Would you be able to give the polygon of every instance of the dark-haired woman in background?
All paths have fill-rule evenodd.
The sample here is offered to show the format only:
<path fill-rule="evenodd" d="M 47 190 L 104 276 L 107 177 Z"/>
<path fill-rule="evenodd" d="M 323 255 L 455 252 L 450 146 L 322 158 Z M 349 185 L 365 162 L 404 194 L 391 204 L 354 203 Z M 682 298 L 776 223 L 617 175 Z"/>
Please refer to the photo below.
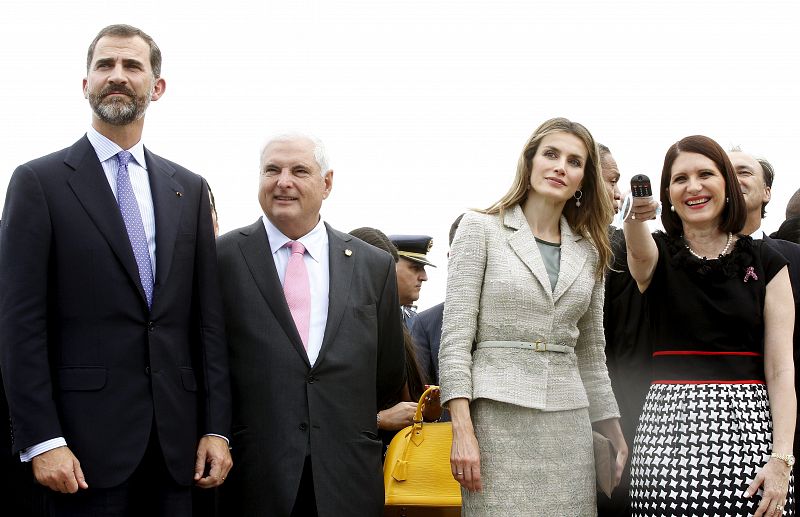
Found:
<path fill-rule="evenodd" d="M 636 198 L 625 223 L 629 270 L 648 301 L 654 334 L 653 379 L 639 424 L 633 450 L 631 499 L 635 516 L 693 515 L 738 516 L 742 515 L 771 516 L 790 513 L 792 444 L 796 408 L 792 354 L 793 300 L 785 259 L 771 248 L 739 234 L 746 218 L 744 201 L 735 172 L 723 148 L 705 136 L 689 136 L 672 145 L 665 156 L 659 191 L 665 205 L 661 218 L 665 231 L 651 234 L 643 222 L 655 217 L 656 202 L 650 198 Z"/>

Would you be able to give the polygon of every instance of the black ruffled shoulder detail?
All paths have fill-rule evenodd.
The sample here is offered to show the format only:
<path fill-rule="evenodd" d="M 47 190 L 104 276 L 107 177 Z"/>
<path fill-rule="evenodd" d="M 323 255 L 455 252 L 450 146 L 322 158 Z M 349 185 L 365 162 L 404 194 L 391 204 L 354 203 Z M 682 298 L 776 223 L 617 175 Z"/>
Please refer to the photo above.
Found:
<path fill-rule="evenodd" d="M 757 250 L 752 237 L 739 235 L 732 251 L 723 257 L 715 259 L 699 259 L 690 253 L 682 238 L 672 237 L 663 232 L 658 232 L 662 238 L 669 256 L 668 262 L 673 268 L 683 269 L 700 277 L 712 280 L 719 280 L 737 277 L 744 278 L 749 268 L 754 267 L 757 259 Z"/>

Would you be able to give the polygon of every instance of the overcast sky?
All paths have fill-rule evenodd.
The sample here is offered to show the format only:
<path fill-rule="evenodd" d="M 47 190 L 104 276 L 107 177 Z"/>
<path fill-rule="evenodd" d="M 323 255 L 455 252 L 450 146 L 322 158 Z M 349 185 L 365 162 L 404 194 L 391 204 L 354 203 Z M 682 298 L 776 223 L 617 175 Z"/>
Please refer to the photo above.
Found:
<path fill-rule="evenodd" d="M 291 129 L 314 133 L 325 141 L 335 173 L 332 195 L 323 205 L 323 217 L 341 231 L 369 225 L 390 233 L 420 233 L 434 236 L 432 259 L 440 267 L 431 270 L 419 304 L 422 309 L 443 300 L 446 275 L 447 234 L 451 221 L 468 207 L 487 207 L 508 189 L 522 145 L 540 122 L 558 115 L 579 121 L 612 150 L 625 180 L 644 172 L 657 183 L 666 149 L 679 138 L 700 133 L 770 159 L 777 171 L 765 229 L 773 232 L 783 219 L 786 201 L 800 185 L 796 156 L 800 137 L 798 6 L 797 1 L 684 1 L 336 0 L 207 2 L 178 0 L 82 1 L 3 0 L 0 10 L 0 117 L 0 189 L 4 192 L 15 166 L 74 143 L 88 128 L 91 113 L 81 91 L 86 49 L 98 30 L 111 23 L 131 23 L 151 34 L 162 49 L 166 94 L 148 110 L 144 139 L 148 148 L 205 176 L 215 192 L 223 232 L 251 223 L 261 214 L 256 198 L 259 148 L 268 136 Z"/>

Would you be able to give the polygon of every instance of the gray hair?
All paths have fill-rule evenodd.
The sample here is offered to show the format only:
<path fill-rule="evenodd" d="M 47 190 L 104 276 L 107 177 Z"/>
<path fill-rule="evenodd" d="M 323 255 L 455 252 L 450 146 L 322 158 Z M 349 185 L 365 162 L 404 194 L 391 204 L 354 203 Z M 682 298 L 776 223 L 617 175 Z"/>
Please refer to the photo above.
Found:
<path fill-rule="evenodd" d="M 330 170 L 329 161 L 325 147 L 322 141 L 315 136 L 298 132 L 288 132 L 276 135 L 270 138 L 264 145 L 261 150 L 260 157 L 260 167 L 263 167 L 264 154 L 268 146 L 277 142 L 288 142 L 298 140 L 307 140 L 314 144 L 313 152 L 315 160 L 320 168 L 320 174 L 324 176 Z"/>

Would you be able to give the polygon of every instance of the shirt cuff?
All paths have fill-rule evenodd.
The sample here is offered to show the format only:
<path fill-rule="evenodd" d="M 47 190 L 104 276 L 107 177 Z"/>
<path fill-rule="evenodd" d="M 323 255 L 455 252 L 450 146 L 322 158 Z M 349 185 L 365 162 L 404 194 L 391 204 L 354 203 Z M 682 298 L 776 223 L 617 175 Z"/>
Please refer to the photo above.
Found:
<path fill-rule="evenodd" d="M 21 462 L 30 462 L 34 457 L 56 448 L 68 445 L 63 437 L 58 437 L 40 443 L 30 447 L 20 452 L 20 458 Z"/>
<path fill-rule="evenodd" d="M 221 438 L 225 440 L 228 445 L 229 446 L 230 446 L 230 442 L 228 438 L 222 435 L 211 433 L 209 433 L 203 436 L 213 436 Z"/>

